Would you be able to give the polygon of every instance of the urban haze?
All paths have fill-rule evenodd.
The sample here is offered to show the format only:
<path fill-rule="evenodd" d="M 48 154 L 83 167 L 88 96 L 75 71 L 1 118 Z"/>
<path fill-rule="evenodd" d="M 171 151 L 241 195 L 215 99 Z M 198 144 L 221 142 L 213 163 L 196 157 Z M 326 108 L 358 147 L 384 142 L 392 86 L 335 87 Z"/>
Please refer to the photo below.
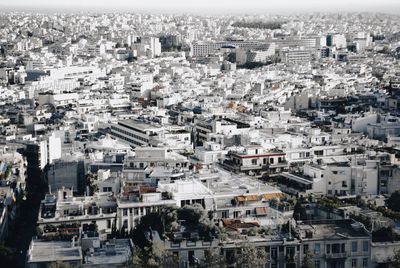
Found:
<path fill-rule="evenodd" d="M 247 0 L 163 1 L 159 0 L 11 1 L 0 0 L 0 268 L 11 268 L 159 268 L 398 268 L 400 262 L 400 0 L 277 1 Z"/>

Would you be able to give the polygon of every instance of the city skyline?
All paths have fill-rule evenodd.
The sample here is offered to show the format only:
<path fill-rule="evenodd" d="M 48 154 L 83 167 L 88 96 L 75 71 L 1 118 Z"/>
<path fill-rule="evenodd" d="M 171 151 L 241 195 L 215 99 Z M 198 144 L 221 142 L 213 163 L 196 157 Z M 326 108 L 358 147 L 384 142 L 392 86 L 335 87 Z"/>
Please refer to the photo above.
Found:
<path fill-rule="evenodd" d="M 54 267 L 129 268 L 143 267 L 162 268 L 351 268 L 400 268 L 400 15 L 400 0 L 274 1 L 250 0 L 157 1 L 97 0 L 50 1 L 0 0 L 0 266 L 18 268 Z"/>
<path fill-rule="evenodd" d="M 324 1 L 308 0 L 304 1 L 284 0 L 278 2 L 274 1 L 268 1 L 252 0 L 244 2 L 236 0 L 232 1 L 225 0 L 215 1 L 208 0 L 197 2 L 178 0 L 174 0 L 166 2 L 157 0 L 141 1 L 133 1 L 121 0 L 113 1 L 111 5 L 108 1 L 101 0 L 99 1 L 90 0 L 84 2 L 76 0 L 61 3 L 45 0 L 35 1 L 34 5 L 31 1 L 23 0 L 4 3 L 0 3 L 0 7 L 7 11 L 14 10 L 43 12 L 42 11 L 54 12 L 63 11 L 68 12 L 85 11 L 102 12 L 144 12 L 167 13 L 191 13 L 208 14 L 212 15 L 217 14 L 241 14 L 245 13 L 254 14 L 288 13 L 327 12 L 382 12 L 396 14 L 396 10 L 400 9 L 400 2 L 393 0 L 385 0 L 381 1 L 369 0 L 365 1 L 361 0 L 353 0 L 347 1 L 343 0 L 335 1 Z"/>

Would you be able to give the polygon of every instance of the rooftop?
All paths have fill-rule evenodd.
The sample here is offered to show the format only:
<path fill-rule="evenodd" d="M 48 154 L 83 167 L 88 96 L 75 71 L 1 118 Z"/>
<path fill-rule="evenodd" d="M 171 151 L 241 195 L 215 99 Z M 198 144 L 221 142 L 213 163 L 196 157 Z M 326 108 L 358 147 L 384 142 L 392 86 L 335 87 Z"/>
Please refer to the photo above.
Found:
<path fill-rule="evenodd" d="M 312 221 L 308 223 L 304 222 L 297 225 L 298 231 L 299 229 L 301 239 L 341 239 L 369 237 L 369 233 L 362 224 L 352 220 L 322 220 L 320 221 Z"/>
<path fill-rule="evenodd" d="M 44 262 L 65 261 L 82 261 L 82 252 L 80 247 L 76 246 L 72 246 L 72 242 L 58 241 L 48 241 L 32 240 L 29 250 L 28 255 L 28 263 Z"/>

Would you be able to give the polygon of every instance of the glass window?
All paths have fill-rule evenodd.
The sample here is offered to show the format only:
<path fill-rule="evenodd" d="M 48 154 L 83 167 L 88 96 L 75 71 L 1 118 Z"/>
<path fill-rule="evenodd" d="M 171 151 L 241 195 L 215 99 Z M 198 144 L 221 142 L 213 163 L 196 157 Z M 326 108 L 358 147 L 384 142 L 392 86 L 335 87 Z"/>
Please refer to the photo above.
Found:
<path fill-rule="evenodd" d="M 357 244 L 357 241 L 353 241 L 352 244 L 352 252 L 357 252 L 358 251 L 357 246 L 358 242 Z"/>
<path fill-rule="evenodd" d="M 352 268 L 356 268 L 357 266 L 357 259 L 352 259 L 352 263 L 351 266 Z"/>
<path fill-rule="evenodd" d="M 315 244 L 314 253 L 316 254 L 320 254 L 320 244 L 318 243 Z"/>
<path fill-rule="evenodd" d="M 369 267 L 368 266 L 368 258 L 364 258 L 363 261 L 363 268 Z"/>
<path fill-rule="evenodd" d="M 304 245 L 303 248 L 303 253 L 306 254 L 307 254 L 307 253 L 309 250 L 309 245 Z"/>
<path fill-rule="evenodd" d="M 363 241 L 363 251 L 366 252 L 369 250 L 369 245 L 368 241 Z"/>
<path fill-rule="evenodd" d="M 320 262 L 318 259 L 316 262 L 315 260 L 315 268 L 320 268 L 321 267 Z"/>

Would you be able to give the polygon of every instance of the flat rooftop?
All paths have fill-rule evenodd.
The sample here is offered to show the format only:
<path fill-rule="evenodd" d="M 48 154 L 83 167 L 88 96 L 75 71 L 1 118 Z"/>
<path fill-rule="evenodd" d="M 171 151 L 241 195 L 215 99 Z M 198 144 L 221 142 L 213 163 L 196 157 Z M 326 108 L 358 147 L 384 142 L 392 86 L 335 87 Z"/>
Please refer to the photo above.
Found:
<path fill-rule="evenodd" d="M 76 246 L 72 247 L 72 243 L 64 241 L 48 241 L 32 240 L 28 254 L 28 263 L 44 262 L 63 261 L 82 261 L 82 253 L 81 248 Z"/>
<path fill-rule="evenodd" d="M 161 126 L 155 124 L 147 123 L 137 120 L 129 119 L 118 122 L 118 124 L 119 124 L 123 126 L 125 126 L 124 125 L 132 128 L 137 129 L 144 131 L 154 129 L 160 129 L 161 127 Z"/>
<path fill-rule="evenodd" d="M 369 234 L 361 223 L 356 222 L 351 220 L 323 220 L 321 221 L 312 221 L 309 223 L 301 223 L 297 225 L 300 235 L 302 239 L 308 239 L 315 240 L 313 239 L 321 240 L 319 239 L 340 238 L 344 238 L 342 239 L 351 238 L 360 238 L 364 237 L 368 238 Z M 312 232 L 312 237 L 307 237 L 306 235 L 307 233 L 311 234 Z"/>
<path fill-rule="evenodd" d="M 279 189 L 258 180 L 250 176 L 238 174 L 233 174 L 217 167 L 216 169 L 192 174 L 189 179 L 183 180 L 178 180 L 173 183 L 159 183 L 159 190 L 168 190 L 173 192 L 174 197 L 184 197 L 191 198 L 196 197 L 201 198 L 214 196 L 217 197 L 247 195 L 258 195 L 278 193 L 282 193 Z"/>
<path fill-rule="evenodd" d="M 114 264 L 120 264 L 128 262 L 131 260 L 132 253 L 130 244 L 129 239 L 119 239 L 114 241 L 109 245 L 113 246 L 113 251 L 107 251 L 106 247 L 98 248 L 95 249 L 92 256 L 89 254 L 85 256 L 85 262 L 88 264 L 100 264 L 104 265 L 109 264 L 107 265 Z"/>

